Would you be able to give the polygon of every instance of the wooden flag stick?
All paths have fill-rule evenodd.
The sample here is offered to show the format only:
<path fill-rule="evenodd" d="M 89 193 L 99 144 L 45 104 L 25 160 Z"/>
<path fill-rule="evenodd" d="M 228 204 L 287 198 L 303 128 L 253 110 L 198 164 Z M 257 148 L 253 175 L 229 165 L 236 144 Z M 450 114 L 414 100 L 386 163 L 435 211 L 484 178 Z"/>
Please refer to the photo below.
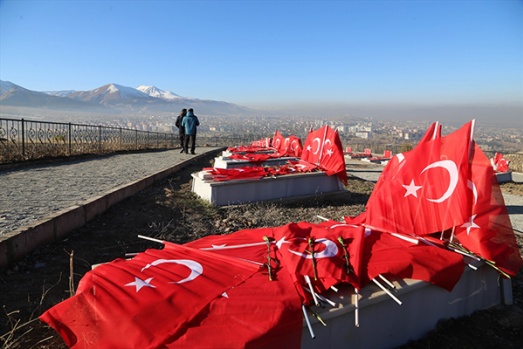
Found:
<path fill-rule="evenodd" d="M 308 315 L 306 310 L 305 305 L 302 304 L 302 309 L 306 323 L 310 333 L 312 339 L 313 338 L 314 340 L 315 336 L 315 335 L 309 320 Z"/>
<path fill-rule="evenodd" d="M 386 293 L 395 301 L 400 305 L 402 305 L 402 302 L 396 297 L 387 289 L 380 283 L 375 279 L 372 279 L 372 281 Z"/>

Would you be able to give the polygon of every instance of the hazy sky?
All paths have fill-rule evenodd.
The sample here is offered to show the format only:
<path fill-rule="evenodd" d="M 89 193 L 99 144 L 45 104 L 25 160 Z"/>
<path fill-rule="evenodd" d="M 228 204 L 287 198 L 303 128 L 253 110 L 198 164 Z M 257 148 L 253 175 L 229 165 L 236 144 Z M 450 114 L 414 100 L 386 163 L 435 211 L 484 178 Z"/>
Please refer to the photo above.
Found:
<path fill-rule="evenodd" d="M 90 90 L 112 82 L 126 86 L 153 85 L 186 97 L 220 100 L 252 107 L 289 104 L 302 105 L 364 105 L 387 106 L 393 104 L 414 107 L 426 105 L 471 104 L 511 105 L 520 108 L 523 104 L 523 0 L 359 1 L 140 1 L 0 0 L 0 78 L 33 90 Z"/>

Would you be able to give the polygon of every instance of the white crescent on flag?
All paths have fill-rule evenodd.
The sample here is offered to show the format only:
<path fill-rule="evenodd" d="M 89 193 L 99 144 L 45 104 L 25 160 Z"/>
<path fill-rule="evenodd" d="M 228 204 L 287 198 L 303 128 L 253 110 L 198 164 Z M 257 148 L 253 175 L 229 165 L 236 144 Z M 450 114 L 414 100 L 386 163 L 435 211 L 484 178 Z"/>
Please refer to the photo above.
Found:
<path fill-rule="evenodd" d="M 203 266 L 199 263 L 193 260 L 185 260 L 181 259 L 179 260 L 175 259 L 171 260 L 167 259 L 159 259 L 147 265 L 142 269 L 142 273 L 146 269 L 148 269 L 153 266 L 156 266 L 167 263 L 171 263 L 185 266 L 191 270 L 191 272 L 189 276 L 179 281 L 174 281 L 170 283 L 181 284 L 195 279 L 203 273 Z"/>
<path fill-rule="evenodd" d="M 324 258 L 330 258 L 336 256 L 338 252 L 338 248 L 336 244 L 332 241 L 328 239 L 324 238 L 320 238 L 315 241 L 315 243 L 321 243 L 325 245 L 325 249 L 324 250 L 320 252 L 314 253 L 314 257 L 317 259 Z M 304 253 L 300 253 L 296 251 L 289 249 L 288 251 L 303 258 L 309 259 L 313 259 L 311 254 Z"/>
<path fill-rule="evenodd" d="M 459 177 L 458 170 L 456 164 L 451 160 L 443 160 L 432 163 L 423 169 L 422 173 L 430 169 L 437 168 L 442 168 L 448 171 L 450 177 L 450 181 L 447 189 L 441 197 L 436 199 L 426 198 L 426 200 L 437 203 L 440 203 L 446 200 L 451 196 L 455 189 L 458 183 Z"/>
<path fill-rule="evenodd" d="M 316 150 L 312 153 L 315 155 L 319 152 L 321 143 L 320 139 L 318 137 L 314 139 L 313 142 L 313 143 L 317 141 L 318 145 Z"/>

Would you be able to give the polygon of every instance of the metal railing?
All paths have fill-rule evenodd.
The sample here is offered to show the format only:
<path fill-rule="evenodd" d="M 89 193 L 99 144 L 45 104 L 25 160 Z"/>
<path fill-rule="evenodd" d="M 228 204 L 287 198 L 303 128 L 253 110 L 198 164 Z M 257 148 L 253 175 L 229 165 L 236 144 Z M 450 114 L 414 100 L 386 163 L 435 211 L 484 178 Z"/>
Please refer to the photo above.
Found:
<path fill-rule="evenodd" d="M 71 156 L 89 154 L 106 154 L 121 151 L 171 149 L 179 147 L 179 138 L 178 133 L 164 133 L 138 130 L 119 127 L 68 123 L 50 122 L 0 118 L 0 164 L 47 158 Z M 214 135 L 206 133 L 199 133 L 197 139 L 198 146 L 224 147 L 246 145 L 265 136 L 260 134 L 230 135 Z M 354 141 L 344 139 L 341 143 L 352 144 L 353 151 L 362 153 L 365 148 L 371 149 L 373 154 L 380 155 L 386 150 L 391 150 L 395 154 L 411 150 L 417 142 L 399 144 L 383 143 L 378 140 Z M 517 172 L 523 172 L 523 153 L 506 153 L 501 151 L 510 163 L 510 168 Z M 494 157 L 495 151 L 484 151 L 489 158 Z"/>
<path fill-rule="evenodd" d="M 171 133 L 163 133 L 137 130 L 118 127 L 67 123 L 35 121 L 20 119 L 10 119 L 0 118 L 0 163 L 7 163 L 51 157 L 58 157 L 88 154 L 101 154 L 119 151 L 128 151 L 152 149 L 165 149 L 174 148 L 178 144 L 178 135 Z"/>

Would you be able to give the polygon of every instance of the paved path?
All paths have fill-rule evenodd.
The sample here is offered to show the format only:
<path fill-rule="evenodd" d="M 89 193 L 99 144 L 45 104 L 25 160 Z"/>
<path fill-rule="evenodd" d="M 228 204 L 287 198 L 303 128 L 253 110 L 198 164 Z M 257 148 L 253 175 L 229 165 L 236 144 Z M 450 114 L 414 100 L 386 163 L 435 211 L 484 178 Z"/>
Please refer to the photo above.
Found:
<path fill-rule="evenodd" d="M 86 200 L 99 196 L 110 190 L 160 172 L 212 152 L 218 152 L 219 148 L 197 148 L 197 155 L 180 154 L 180 150 L 175 150 L 112 155 L 99 158 L 92 158 L 73 161 L 26 167 L 8 170 L 0 170 L 0 237 L 16 229 L 36 222 L 55 213 L 72 206 L 79 205 Z"/>

